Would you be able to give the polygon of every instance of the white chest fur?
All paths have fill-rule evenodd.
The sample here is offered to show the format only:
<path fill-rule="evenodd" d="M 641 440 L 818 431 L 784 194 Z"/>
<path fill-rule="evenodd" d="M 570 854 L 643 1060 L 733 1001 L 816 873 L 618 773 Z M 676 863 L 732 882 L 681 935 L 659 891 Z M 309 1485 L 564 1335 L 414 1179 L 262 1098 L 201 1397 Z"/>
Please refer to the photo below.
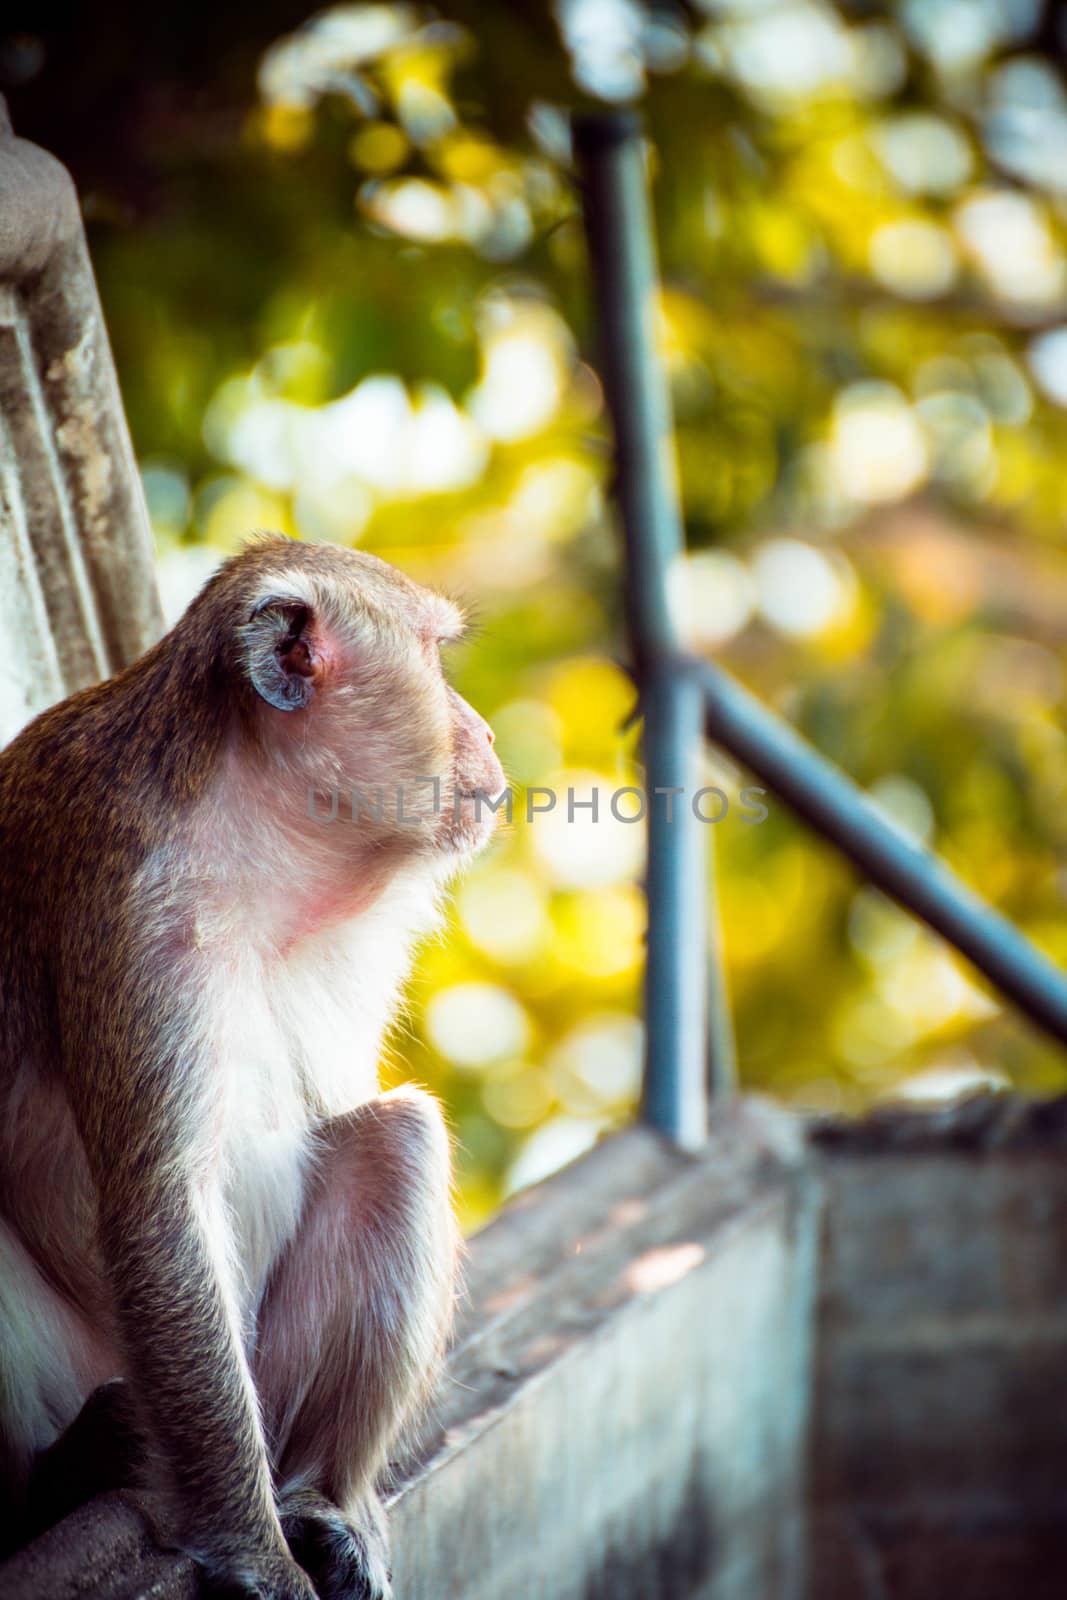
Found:
<path fill-rule="evenodd" d="M 377 1094 L 379 1051 L 408 966 L 416 906 L 426 922 L 427 885 L 399 880 L 354 921 L 305 938 L 287 954 L 265 953 L 252 943 L 219 957 L 212 971 L 213 1095 L 217 1109 L 216 1135 L 221 1195 L 228 1220 L 234 1274 L 245 1314 L 254 1310 L 274 1262 L 298 1226 L 317 1125 L 352 1110 Z"/>

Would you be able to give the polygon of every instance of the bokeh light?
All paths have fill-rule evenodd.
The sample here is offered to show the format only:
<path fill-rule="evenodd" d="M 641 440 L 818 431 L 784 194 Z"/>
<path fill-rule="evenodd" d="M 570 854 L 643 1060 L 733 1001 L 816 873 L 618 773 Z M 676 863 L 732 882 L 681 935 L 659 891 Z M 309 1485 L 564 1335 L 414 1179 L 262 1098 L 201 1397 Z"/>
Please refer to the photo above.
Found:
<path fill-rule="evenodd" d="M 171 620 L 250 529 L 268 527 L 371 549 L 460 600 L 472 615 L 471 637 L 446 655 L 453 682 L 491 719 L 514 792 L 514 817 L 456 890 L 444 932 L 422 950 L 388 1069 L 439 1091 L 456 1132 L 461 1204 L 468 1225 L 633 1114 L 639 1090 L 644 835 L 610 800 L 643 781 L 624 621 L 611 458 L 567 114 L 577 103 L 643 106 L 664 287 L 657 318 L 672 401 L 688 553 L 672 570 L 670 603 L 686 646 L 722 661 L 858 781 L 904 834 L 942 851 L 959 873 L 1065 963 L 1067 568 L 1067 237 L 1064 69 L 1031 0 L 902 0 L 873 10 L 818 0 L 702 0 L 697 6 L 558 0 L 531 22 L 510 7 L 461 8 L 355 1 L 321 10 L 281 39 L 258 38 L 226 81 L 259 86 L 212 117 L 213 83 L 189 85 L 208 105 L 190 133 L 189 94 L 158 105 L 135 141 L 147 196 L 112 192 L 124 160 L 91 172 L 91 242 L 157 542 L 164 605 Z M 706 776 L 730 801 L 715 828 L 716 879 L 743 1081 L 800 1106 L 847 1110 L 899 1093 L 945 1096 L 984 1082 L 1042 1092 L 1066 1086 L 1063 1065 L 969 970 L 804 831 L 771 795 L 759 826 L 741 820 L 746 773 L 710 750 Z"/>

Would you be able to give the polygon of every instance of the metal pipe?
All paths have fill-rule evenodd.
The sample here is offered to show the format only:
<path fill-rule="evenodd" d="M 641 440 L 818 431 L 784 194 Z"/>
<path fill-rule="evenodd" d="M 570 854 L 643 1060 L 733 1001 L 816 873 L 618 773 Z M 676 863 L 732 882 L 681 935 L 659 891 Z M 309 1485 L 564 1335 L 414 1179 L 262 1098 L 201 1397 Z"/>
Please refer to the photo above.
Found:
<path fill-rule="evenodd" d="M 720 667 L 694 658 L 688 667 L 703 689 L 706 734 L 744 764 L 817 831 L 855 863 L 871 881 L 947 939 L 1028 1016 L 1061 1042 L 1067 1044 L 1067 976 L 966 885 L 932 852 L 910 840 L 893 826 L 861 789 Z"/>
<path fill-rule="evenodd" d="M 705 863 L 713 842 L 687 801 L 698 786 L 703 747 L 701 693 L 686 672 L 677 672 L 678 648 L 669 605 L 669 575 L 685 549 L 674 458 L 671 409 L 666 382 L 656 354 L 657 275 L 639 119 L 630 112 L 576 119 L 574 130 L 598 303 L 602 374 L 614 427 L 617 485 L 625 538 L 625 602 L 642 704 L 648 809 L 648 927 L 645 984 L 646 1043 L 643 1118 L 685 1146 L 696 1147 L 705 1139 L 708 1082 L 719 1091 L 731 1085 L 735 1076 L 733 1043 L 718 941 L 708 945 L 709 926 L 717 933 L 718 918 L 708 915 L 710 887 Z M 668 791 L 683 788 L 686 797 L 668 808 Z M 709 992 L 718 1007 L 709 1030 Z"/>
<path fill-rule="evenodd" d="M 708 987 L 707 903 L 704 827 L 692 814 L 690 801 L 698 786 L 703 743 L 703 700 L 700 685 L 668 664 L 650 665 L 643 686 L 648 845 L 646 889 L 648 924 L 645 988 L 646 1054 L 642 1101 L 642 1118 L 688 1149 L 698 1149 L 707 1137 Z"/>
<path fill-rule="evenodd" d="M 601 371 L 614 426 L 617 484 L 626 544 L 625 595 L 628 624 L 639 674 L 653 657 L 678 651 L 668 597 L 669 573 L 684 551 L 684 533 L 679 504 L 669 394 L 657 356 L 656 303 L 658 280 L 639 117 L 631 111 L 576 118 L 573 135 L 582 180 L 584 215 L 597 291 Z"/>
<path fill-rule="evenodd" d="M 626 606 L 646 718 L 645 743 L 649 797 L 649 950 L 645 992 L 650 1044 L 646 1064 L 645 1117 L 687 1141 L 700 1122 L 692 1087 L 697 1078 L 695 1020 L 701 1012 L 692 959 L 705 932 L 705 903 L 692 886 L 703 881 L 701 841 L 684 806 L 672 825 L 655 809 L 656 791 L 692 782 L 693 701 L 683 682 L 699 684 L 706 734 L 739 759 L 881 888 L 950 941 L 1031 1018 L 1067 1044 L 1067 977 L 931 853 L 900 834 L 857 786 L 716 665 L 679 657 L 669 607 L 669 575 L 685 547 L 673 460 L 669 395 L 655 356 L 655 259 L 637 116 L 628 112 L 575 120 L 575 145 L 583 182 L 586 222 L 600 303 L 603 377 L 615 428 L 619 496 L 626 540 Z M 732 1079 L 733 1054 L 719 953 L 713 944 L 710 973 L 712 1082 Z"/>

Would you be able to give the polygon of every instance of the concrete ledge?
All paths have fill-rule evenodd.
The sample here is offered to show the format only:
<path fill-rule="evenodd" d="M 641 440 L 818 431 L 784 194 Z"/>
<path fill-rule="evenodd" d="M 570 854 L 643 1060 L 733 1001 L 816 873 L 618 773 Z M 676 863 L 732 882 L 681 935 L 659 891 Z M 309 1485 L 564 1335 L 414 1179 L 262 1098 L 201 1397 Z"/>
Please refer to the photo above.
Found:
<path fill-rule="evenodd" d="M 857 1123 L 824 1124 L 816 1133 L 827 1200 L 820 1289 L 813 1492 L 816 1593 L 829 1599 L 867 1600 L 958 1593 L 976 1599 L 1061 1592 L 1067 1560 L 1067 1279 L 1067 1098 L 1032 1103 L 1011 1096 L 981 1095 L 933 1113 L 886 1111 Z"/>
<path fill-rule="evenodd" d="M 697 1157 L 682 1155 L 645 1129 L 630 1128 L 515 1202 L 470 1245 L 468 1300 L 436 1413 L 412 1457 L 400 1467 L 390 1501 L 397 1600 L 649 1600 L 791 1600 L 804 1592 L 804 1507 L 818 1194 L 788 1118 L 744 1101 L 717 1117 L 709 1147 Z M 113 1495 L 82 1509 L 0 1569 L 4 1600 L 183 1600 L 197 1591 L 189 1564 L 155 1552 L 143 1510 L 130 1497 Z"/>
<path fill-rule="evenodd" d="M 152 1533 L 150 1518 L 134 1496 L 116 1493 L 101 1496 L 64 1520 L 0 1567 L 0 1594 L 7 1600 L 135 1600 L 193 1600 L 201 1591 L 194 1568 L 190 1561 L 161 1553 Z"/>

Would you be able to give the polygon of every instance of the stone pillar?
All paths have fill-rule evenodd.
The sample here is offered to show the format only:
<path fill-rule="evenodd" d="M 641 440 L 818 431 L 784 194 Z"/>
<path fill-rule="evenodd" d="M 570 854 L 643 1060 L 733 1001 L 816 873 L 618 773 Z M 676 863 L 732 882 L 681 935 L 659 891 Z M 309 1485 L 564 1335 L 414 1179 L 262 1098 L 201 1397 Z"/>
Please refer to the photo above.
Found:
<path fill-rule="evenodd" d="M 56 699 L 110 675 L 140 655 L 163 632 L 150 530 L 72 180 L 61 164 L 40 148 L 15 137 L 0 98 L 0 641 L 5 659 L 0 674 L 0 745 L 6 743 L 25 722 Z"/>

